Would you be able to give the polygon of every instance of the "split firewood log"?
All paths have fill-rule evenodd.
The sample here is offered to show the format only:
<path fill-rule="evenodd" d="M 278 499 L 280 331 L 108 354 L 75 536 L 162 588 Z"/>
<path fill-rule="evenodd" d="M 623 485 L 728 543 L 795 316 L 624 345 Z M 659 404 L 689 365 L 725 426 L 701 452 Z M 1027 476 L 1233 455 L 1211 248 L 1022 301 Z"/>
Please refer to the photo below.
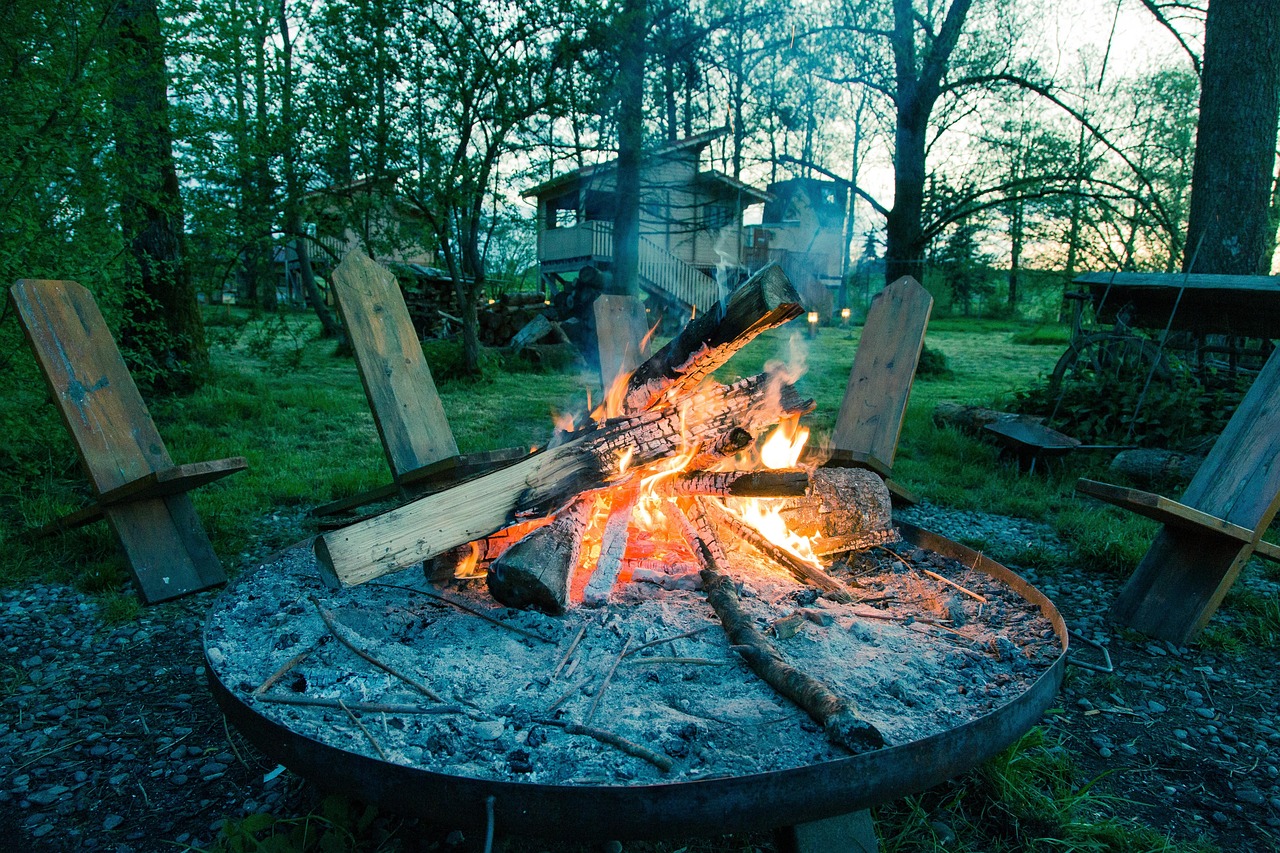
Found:
<path fill-rule="evenodd" d="M 801 298 L 778 265 L 770 265 L 756 273 L 726 300 L 722 300 L 716 307 L 690 321 L 679 334 L 633 372 L 628 382 L 624 402 L 624 411 L 630 413 L 641 412 L 678 399 L 698 386 L 743 347 L 763 331 L 780 326 L 802 313 Z"/>
<path fill-rule="evenodd" d="M 578 564 L 583 534 L 595 504 L 595 493 L 587 493 L 576 498 L 548 524 L 537 528 L 506 549 L 489 567 L 486 582 L 492 596 L 506 606 L 524 609 L 532 608 L 551 615 L 561 615 L 568 603 L 573 570 Z"/>
<path fill-rule="evenodd" d="M 315 548 L 323 578 L 332 586 L 364 582 L 488 535 L 522 517 L 540 517 L 552 512 L 576 495 L 626 478 L 619 464 L 628 455 L 634 468 L 677 454 L 689 443 L 710 444 L 737 426 L 753 434 L 785 417 L 811 412 L 814 401 L 802 399 L 792 387 L 768 372 L 727 385 L 710 385 L 682 398 L 676 406 L 608 421 L 580 432 L 565 444 L 532 455 L 508 467 L 418 499 L 393 510 L 316 537 Z"/>
<path fill-rule="evenodd" d="M 811 476 L 812 488 L 806 496 L 785 501 L 779 510 L 789 529 L 798 535 L 810 539 L 815 555 L 822 556 L 852 550 L 861 550 L 896 541 L 900 538 L 892 523 L 890 492 L 881 477 L 869 470 L 857 468 L 817 468 Z"/>

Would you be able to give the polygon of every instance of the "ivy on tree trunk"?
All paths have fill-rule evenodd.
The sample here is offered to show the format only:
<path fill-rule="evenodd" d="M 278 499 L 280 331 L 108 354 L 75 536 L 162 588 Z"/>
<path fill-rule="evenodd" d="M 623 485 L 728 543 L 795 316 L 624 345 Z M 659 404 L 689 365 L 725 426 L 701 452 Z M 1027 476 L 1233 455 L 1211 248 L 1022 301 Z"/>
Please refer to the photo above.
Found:
<path fill-rule="evenodd" d="M 195 293 L 187 267 L 183 211 L 171 145 L 164 46 L 156 0 L 122 0 L 115 6 L 113 54 L 115 75 L 111 92 L 111 115 L 119 177 L 120 221 L 128 256 L 120 342 L 139 382 L 168 390 L 186 390 L 197 384 L 208 361 L 208 350 Z"/>

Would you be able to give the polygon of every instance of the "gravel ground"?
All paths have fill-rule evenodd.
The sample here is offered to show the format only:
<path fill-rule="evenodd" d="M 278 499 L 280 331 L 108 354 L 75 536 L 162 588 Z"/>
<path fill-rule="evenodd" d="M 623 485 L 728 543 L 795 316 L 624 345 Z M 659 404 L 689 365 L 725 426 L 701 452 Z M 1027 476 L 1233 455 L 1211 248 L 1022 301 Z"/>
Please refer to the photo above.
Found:
<path fill-rule="evenodd" d="M 208 846 L 224 821 L 266 811 L 287 818 L 316 810 L 320 798 L 315 788 L 266 760 L 225 724 L 206 688 L 200 635 L 204 613 L 217 593 L 204 593 L 145 610 L 137 620 L 124 625 L 103 625 L 93 598 L 63 586 L 39 584 L 0 593 L 0 849 L 146 851 Z M 1117 669 L 1112 676 L 1072 668 L 1048 726 L 1064 736 L 1087 777 L 1099 776 L 1114 815 L 1130 818 L 1184 840 L 1202 838 L 1228 851 L 1276 849 L 1280 835 L 1280 681 L 1270 649 L 1230 655 L 1173 646 L 1114 631 L 1102 619 L 1119 581 L 1073 569 L 1039 572 L 1010 565 L 1054 600 L 1074 632 L 1107 645 Z M 926 505 L 909 510 L 903 518 L 955 540 L 986 540 L 991 551 L 1016 551 L 1031 542 L 1051 551 L 1063 548 L 1046 525 L 974 512 L 946 512 Z M 386 832 L 407 840 L 406 850 L 478 849 L 477 839 L 388 817 L 380 818 Z M 1243 580 L 1275 596 L 1277 586 L 1248 571 Z"/>

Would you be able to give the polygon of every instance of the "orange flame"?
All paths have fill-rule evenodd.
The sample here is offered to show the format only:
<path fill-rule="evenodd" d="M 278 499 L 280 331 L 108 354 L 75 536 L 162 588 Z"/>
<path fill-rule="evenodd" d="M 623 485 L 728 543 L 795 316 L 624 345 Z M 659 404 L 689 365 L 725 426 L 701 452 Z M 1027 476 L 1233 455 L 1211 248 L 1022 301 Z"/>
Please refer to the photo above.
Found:
<path fill-rule="evenodd" d="M 469 542 L 469 554 L 457 563 L 454 570 L 454 578 L 468 578 L 478 576 L 484 573 L 476 571 L 480 554 L 480 545 L 478 541 Z"/>
<path fill-rule="evenodd" d="M 809 436 L 809 428 L 798 426 L 798 417 L 784 419 L 760 448 L 761 462 L 769 469 L 782 469 L 796 466 Z"/>

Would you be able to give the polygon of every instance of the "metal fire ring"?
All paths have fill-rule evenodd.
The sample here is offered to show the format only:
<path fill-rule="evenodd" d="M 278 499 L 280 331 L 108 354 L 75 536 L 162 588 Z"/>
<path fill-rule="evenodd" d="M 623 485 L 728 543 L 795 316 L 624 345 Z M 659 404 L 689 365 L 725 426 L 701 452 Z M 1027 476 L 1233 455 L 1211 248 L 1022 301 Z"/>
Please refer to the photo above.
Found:
<path fill-rule="evenodd" d="M 228 718 L 264 755 L 317 784 L 404 815 L 416 816 L 467 830 L 487 827 L 486 801 L 490 796 L 498 832 L 580 840 L 641 839 L 762 830 L 820 820 L 864 809 L 927 789 L 969 769 L 997 754 L 1036 724 L 1053 702 L 1066 670 L 1069 637 L 1064 621 L 1050 600 L 1021 577 L 979 553 L 914 525 L 897 523 L 904 538 L 912 544 L 952 558 L 1005 584 L 1049 619 L 1061 648 L 1054 662 L 1023 694 L 985 715 L 936 735 L 867 753 L 789 769 L 749 775 L 649 785 L 570 786 L 484 780 L 441 773 L 379 760 L 326 745 L 265 717 L 222 683 L 205 650 L 210 690 Z M 234 585 L 223 595 L 235 595 Z"/>

